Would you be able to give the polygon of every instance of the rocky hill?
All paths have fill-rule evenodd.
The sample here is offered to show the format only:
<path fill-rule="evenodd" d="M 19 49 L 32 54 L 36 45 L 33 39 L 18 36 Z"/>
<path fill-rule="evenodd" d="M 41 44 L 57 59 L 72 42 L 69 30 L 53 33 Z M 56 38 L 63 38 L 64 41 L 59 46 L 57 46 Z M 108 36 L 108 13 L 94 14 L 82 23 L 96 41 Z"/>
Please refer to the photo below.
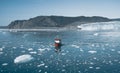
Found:
<path fill-rule="evenodd" d="M 104 17 L 95 16 L 91 17 L 79 16 L 81 17 L 71 17 L 57 16 L 38 16 L 34 18 L 30 18 L 29 20 L 16 20 L 12 22 L 8 25 L 8 28 L 13 29 L 38 29 L 44 27 L 63 27 L 70 26 L 73 25 L 71 26 L 79 25 L 84 23 L 99 22 L 107 22 L 112 20 Z"/>

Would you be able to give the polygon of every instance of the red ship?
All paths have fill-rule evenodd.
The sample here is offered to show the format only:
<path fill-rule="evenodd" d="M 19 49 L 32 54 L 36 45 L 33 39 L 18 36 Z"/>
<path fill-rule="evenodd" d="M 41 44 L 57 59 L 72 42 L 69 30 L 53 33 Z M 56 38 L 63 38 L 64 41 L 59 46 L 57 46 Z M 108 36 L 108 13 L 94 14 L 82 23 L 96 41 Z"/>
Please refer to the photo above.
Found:
<path fill-rule="evenodd" d="M 61 39 L 57 38 L 55 40 L 55 44 L 54 45 L 56 49 L 59 49 L 61 46 Z"/>

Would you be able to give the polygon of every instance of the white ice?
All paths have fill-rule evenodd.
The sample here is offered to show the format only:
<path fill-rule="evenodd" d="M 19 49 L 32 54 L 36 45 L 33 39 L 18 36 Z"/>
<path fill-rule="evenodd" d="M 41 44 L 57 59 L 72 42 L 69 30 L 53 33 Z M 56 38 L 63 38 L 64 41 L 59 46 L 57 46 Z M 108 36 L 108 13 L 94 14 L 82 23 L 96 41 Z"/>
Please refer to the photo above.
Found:
<path fill-rule="evenodd" d="M 99 33 L 95 33 L 92 35 L 97 36 L 99 35 Z"/>
<path fill-rule="evenodd" d="M 34 48 L 29 48 L 28 51 L 32 51 L 33 49 Z"/>
<path fill-rule="evenodd" d="M 120 53 L 120 51 L 116 51 L 118 52 L 119 55 Z"/>
<path fill-rule="evenodd" d="M 8 63 L 3 63 L 2 66 L 4 66 L 8 65 Z"/>
<path fill-rule="evenodd" d="M 0 48 L 0 54 L 3 54 L 3 48 Z"/>
<path fill-rule="evenodd" d="M 70 45 L 75 48 L 80 48 L 80 46 L 76 45 L 72 44 L 74 45 Z"/>
<path fill-rule="evenodd" d="M 23 63 L 31 61 L 33 58 L 32 56 L 28 54 L 23 54 L 25 55 L 21 55 L 17 57 L 14 59 L 14 63 Z"/>
<path fill-rule="evenodd" d="M 28 53 L 32 54 L 37 54 L 37 52 L 35 51 L 32 51 Z"/>
<path fill-rule="evenodd" d="M 100 67 L 96 67 L 96 69 L 100 69 Z"/>
<path fill-rule="evenodd" d="M 91 23 L 80 25 L 77 26 L 77 28 L 83 28 L 80 30 L 86 30 L 90 31 L 97 30 L 116 30 L 120 29 L 120 22 L 118 21 L 113 21 L 111 22 L 101 22 Z"/>
<path fill-rule="evenodd" d="M 0 51 L 0 55 L 4 53 Z"/>
<path fill-rule="evenodd" d="M 0 48 L 0 51 L 3 51 L 3 48 Z"/>
<path fill-rule="evenodd" d="M 46 50 L 41 48 L 37 50 L 41 51 L 39 52 L 42 52 Z"/>
<path fill-rule="evenodd" d="M 39 67 L 46 65 L 43 63 L 38 65 L 36 66 Z"/>
<path fill-rule="evenodd" d="M 97 53 L 97 51 L 91 50 L 89 51 L 88 52 L 92 54 Z"/>

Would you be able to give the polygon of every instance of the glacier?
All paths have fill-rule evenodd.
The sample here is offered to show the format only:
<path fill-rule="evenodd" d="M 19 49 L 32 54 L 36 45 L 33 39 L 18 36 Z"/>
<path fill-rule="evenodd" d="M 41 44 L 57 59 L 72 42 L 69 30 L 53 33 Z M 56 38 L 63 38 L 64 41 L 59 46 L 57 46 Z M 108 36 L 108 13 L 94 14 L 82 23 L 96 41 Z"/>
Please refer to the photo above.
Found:
<path fill-rule="evenodd" d="M 92 31 L 99 30 L 119 30 L 120 28 L 120 21 L 113 21 L 109 22 L 100 22 L 92 23 L 88 23 L 76 26 L 78 27 L 76 28 L 80 28 L 82 30 Z"/>

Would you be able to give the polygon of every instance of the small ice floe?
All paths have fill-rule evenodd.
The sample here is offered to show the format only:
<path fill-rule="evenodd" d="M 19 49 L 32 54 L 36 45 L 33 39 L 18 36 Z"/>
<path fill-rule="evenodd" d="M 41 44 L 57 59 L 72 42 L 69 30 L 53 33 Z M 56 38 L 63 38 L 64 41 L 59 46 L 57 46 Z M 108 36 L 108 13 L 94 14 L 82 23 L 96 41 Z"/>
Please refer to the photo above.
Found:
<path fill-rule="evenodd" d="M 0 48 L 0 51 L 3 51 L 3 48 Z"/>
<path fill-rule="evenodd" d="M 63 69 L 62 68 L 62 72 L 65 72 L 67 70 Z"/>
<path fill-rule="evenodd" d="M 47 64 L 45 67 L 46 68 L 48 68 Z"/>
<path fill-rule="evenodd" d="M 24 53 L 27 51 L 23 50 L 20 52 Z"/>
<path fill-rule="evenodd" d="M 91 66 L 88 68 L 92 69 L 94 67 Z"/>
<path fill-rule="evenodd" d="M 108 64 L 113 64 L 112 61 L 107 61 L 110 63 Z"/>
<path fill-rule="evenodd" d="M 37 72 L 41 72 L 43 70 L 40 70 Z"/>
<path fill-rule="evenodd" d="M 33 58 L 32 56 L 28 54 L 23 54 L 25 55 L 21 55 L 17 57 L 14 59 L 14 63 L 25 63 L 30 61 L 34 59 Z"/>
<path fill-rule="evenodd" d="M 81 47 L 80 50 L 82 53 L 84 51 Z"/>
<path fill-rule="evenodd" d="M 8 63 L 3 63 L 2 66 L 4 66 L 8 65 Z"/>
<path fill-rule="evenodd" d="M 62 65 L 62 67 L 67 67 L 64 65 Z"/>
<path fill-rule="evenodd" d="M 94 57 L 92 58 L 95 60 L 98 58 Z"/>
<path fill-rule="evenodd" d="M 92 47 L 95 47 L 95 44 L 91 44 Z"/>
<path fill-rule="evenodd" d="M 32 51 L 33 49 L 34 48 L 29 48 L 28 51 Z"/>
<path fill-rule="evenodd" d="M 115 49 L 111 49 L 111 51 L 115 51 Z"/>
<path fill-rule="evenodd" d="M 11 48 L 16 49 L 18 47 L 13 47 Z"/>
<path fill-rule="evenodd" d="M 97 51 L 91 50 L 87 52 L 93 54 L 97 53 Z"/>
<path fill-rule="evenodd" d="M 45 63 L 44 63 L 37 65 L 37 67 L 40 67 L 45 65 Z"/>
<path fill-rule="evenodd" d="M 41 48 L 37 50 L 41 51 L 39 52 L 42 52 L 46 50 Z"/>
<path fill-rule="evenodd" d="M 3 54 L 3 48 L 0 48 L 0 54 Z"/>
<path fill-rule="evenodd" d="M 6 32 L 2 32 L 2 34 L 6 34 Z"/>
<path fill-rule="evenodd" d="M 32 54 L 37 54 L 37 52 L 35 51 L 32 51 L 28 53 Z"/>
<path fill-rule="evenodd" d="M 76 45 L 72 44 L 74 45 L 70 45 L 75 48 L 80 48 L 80 46 Z"/>
<path fill-rule="evenodd" d="M 52 49 L 48 48 L 44 48 L 49 51 Z"/>
<path fill-rule="evenodd" d="M 108 42 L 107 44 L 106 42 L 105 46 L 109 46 Z"/>
<path fill-rule="evenodd" d="M 63 55 L 63 56 L 67 54 L 65 53 L 60 54 Z"/>
<path fill-rule="evenodd" d="M 120 51 L 117 51 L 118 54 L 120 54 Z"/>
<path fill-rule="evenodd" d="M 100 69 L 100 67 L 96 67 L 96 69 Z"/>
<path fill-rule="evenodd" d="M 95 33 L 92 35 L 97 36 L 99 35 L 99 33 Z"/>
<path fill-rule="evenodd" d="M 90 62 L 90 65 L 94 65 L 94 63 L 92 62 Z"/>
<path fill-rule="evenodd" d="M 4 53 L 0 51 L 0 55 Z"/>
<path fill-rule="evenodd" d="M 22 45 L 20 45 L 20 48 L 24 48 L 24 46 Z"/>

